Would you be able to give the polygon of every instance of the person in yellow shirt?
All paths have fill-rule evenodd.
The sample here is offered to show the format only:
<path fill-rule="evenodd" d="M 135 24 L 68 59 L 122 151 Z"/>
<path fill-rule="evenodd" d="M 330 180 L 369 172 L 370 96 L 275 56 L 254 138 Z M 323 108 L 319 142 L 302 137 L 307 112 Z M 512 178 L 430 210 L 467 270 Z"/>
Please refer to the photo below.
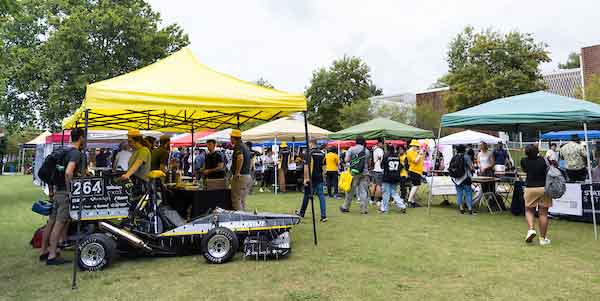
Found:
<path fill-rule="evenodd" d="M 418 206 L 416 204 L 415 198 L 418 188 L 421 184 L 425 155 L 424 149 L 421 149 L 420 145 L 417 140 L 412 140 L 410 144 L 410 148 L 406 154 L 407 161 L 409 166 L 408 171 L 408 176 L 411 182 L 412 186 L 410 191 L 408 200 L 409 206 L 414 207 Z"/>
<path fill-rule="evenodd" d="M 406 154 L 406 150 L 404 145 L 400 145 L 398 149 L 399 158 L 401 166 L 400 178 L 400 188 L 401 198 L 406 201 L 406 189 L 408 174 L 407 158 Z"/>
<path fill-rule="evenodd" d="M 339 162 L 339 157 L 336 152 L 335 148 L 330 148 L 325 158 L 326 160 L 326 179 L 328 196 L 331 198 L 338 198 L 338 180 L 339 174 L 338 170 Z"/>

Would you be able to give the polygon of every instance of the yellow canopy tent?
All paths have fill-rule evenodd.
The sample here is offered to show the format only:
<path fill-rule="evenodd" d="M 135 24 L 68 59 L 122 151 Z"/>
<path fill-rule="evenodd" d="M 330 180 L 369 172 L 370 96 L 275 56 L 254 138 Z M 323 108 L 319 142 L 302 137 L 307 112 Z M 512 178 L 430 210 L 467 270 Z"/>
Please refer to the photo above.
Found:
<path fill-rule="evenodd" d="M 63 120 L 63 128 L 67 129 L 84 126 L 85 111 L 88 110 L 88 127 L 99 129 L 122 129 L 159 130 L 165 132 L 188 132 L 192 129 L 237 127 L 249 120 L 269 120 L 287 115 L 293 112 L 306 111 L 308 105 L 303 94 L 294 94 L 262 87 L 213 70 L 199 62 L 190 49 L 184 48 L 170 56 L 146 67 L 117 77 L 88 85 L 84 101 L 79 109 L 71 116 Z"/>

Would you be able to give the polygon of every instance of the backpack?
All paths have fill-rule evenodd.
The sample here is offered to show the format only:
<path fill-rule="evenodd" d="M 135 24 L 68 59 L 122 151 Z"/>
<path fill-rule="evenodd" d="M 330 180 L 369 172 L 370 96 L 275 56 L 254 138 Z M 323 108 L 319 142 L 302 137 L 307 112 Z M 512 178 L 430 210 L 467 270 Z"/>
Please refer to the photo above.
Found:
<path fill-rule="evenodd" d="M 363 147 L 363 150 L 357 154 L 353 154 L 351 158 L 350 164 L 350 170 L 352 175 L 357 175 L 362 173 L 364 169 L 365 165 L 366 155 L 366 149 L 367 148 Z"/>
<path fill-rule="evenodd" d="M 458 179 L 462 178 L 465 175 L 466 171 L 466 165 L 463 152 L 462 154 L 457 154 L 453 156 L 450 162 L 448 170 L 449 175 L 453 178 Z"/>
<path fill-rule="evenodd" d="M 566 190 L 566 181 L 563 175 L 560 170 L 555 167 L 551 165 L 548 165 L 547 173 L 546 175 L 545 194 L 553 199 L 557 199 L 563 196 Z"/>
<path fill-rule="evenodd" d="M 43 163 L 38 171 L 38 177 L 45 183 L 49 185 L 65 186 L 65 172 L 67 163 L 65 159 L 67 155 L 72 148 L 60 148 L 55 150 L 49 155 L 45 158 Z"/>
<path fill-rule="evenodd" d="M 33 235 L 31 240 L 30 241 L 30 245 L 34 248 L 40 248 L 42 247 L 43 235 L 44 230 L 46 226 L 44 225 L 36 230 Z"/>

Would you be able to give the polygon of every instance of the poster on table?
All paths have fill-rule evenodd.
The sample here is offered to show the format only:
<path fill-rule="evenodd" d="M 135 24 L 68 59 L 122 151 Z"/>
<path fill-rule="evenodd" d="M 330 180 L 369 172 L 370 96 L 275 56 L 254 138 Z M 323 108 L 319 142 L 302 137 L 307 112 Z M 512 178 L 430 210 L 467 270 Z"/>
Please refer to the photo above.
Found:
<path fill-rule="evenodd" d="M 583 219 L 591 221 L 592 219 L 592 207 L 590 193 L 590 184 L 581 185 L 582 192 L 582 205 Z M 593 184 L 594 200 L 594 205 L 596 212 L 596 218 L 600 217 L 598 213 L 600 206 L 600 183 Z"/>
<path fill-rule="evenodd" d="M 553 200 L 553 205 L 549 209 L 550 214 L 562 214 L 567 215 L 582 216 L 582 185 L 574 183 L 572 184 L 566 184 L 566 190 L 564 194 L 561 198 Z"/>
<path fill-rule="evenodd" d="M 456 193 L 456 188 L 454 183 L 453 183 L 451 178 L 446 176 L 435 176 L 434 178 L 433 176 L 432 191 L 432 195 L 455 195 Z M 427 181 L 431 181 L 431 177 L 427 177 Z"/>

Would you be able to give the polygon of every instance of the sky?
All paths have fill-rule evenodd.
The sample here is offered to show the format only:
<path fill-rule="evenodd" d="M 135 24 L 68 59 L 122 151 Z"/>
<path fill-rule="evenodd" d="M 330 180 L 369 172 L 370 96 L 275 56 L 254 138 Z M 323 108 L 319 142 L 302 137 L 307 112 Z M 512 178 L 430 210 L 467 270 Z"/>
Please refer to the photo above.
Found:
<path fill-rule="evenodd" d="M 279 89 L 292 92 L 302 92 L 308 87 L 313 70 L 331 65 L 332 61 L 345 55 L 361 57 L 370 67 L 374 83 L 383 90 L 385 95 L 425 90 L 447 72 L 446 54 L 449 42 L 468 25 L 481 29 L 492 28 L 505 32 L 513 30 L 533 34 L 536 40 L 547 44 L 552 61 L 541 66 L 543 72 L 555 71 L 559 62 L 564 62 L 570 52 L 577 51 L 582 47 L 600 44 L 600 0 L 544 0 L 499 0 L 495 1 L 481 0 L 438 1 L 428 0 L 413 1 L 295 0 L 241 0 L 237 1 L 165 0 L 149 0 L 152 7 L 161 14 L 164 24 L 178 23 L 189 36 L 191 49 L 204 64 L 247 81 L 254 81 L 262 76 Z"/>

